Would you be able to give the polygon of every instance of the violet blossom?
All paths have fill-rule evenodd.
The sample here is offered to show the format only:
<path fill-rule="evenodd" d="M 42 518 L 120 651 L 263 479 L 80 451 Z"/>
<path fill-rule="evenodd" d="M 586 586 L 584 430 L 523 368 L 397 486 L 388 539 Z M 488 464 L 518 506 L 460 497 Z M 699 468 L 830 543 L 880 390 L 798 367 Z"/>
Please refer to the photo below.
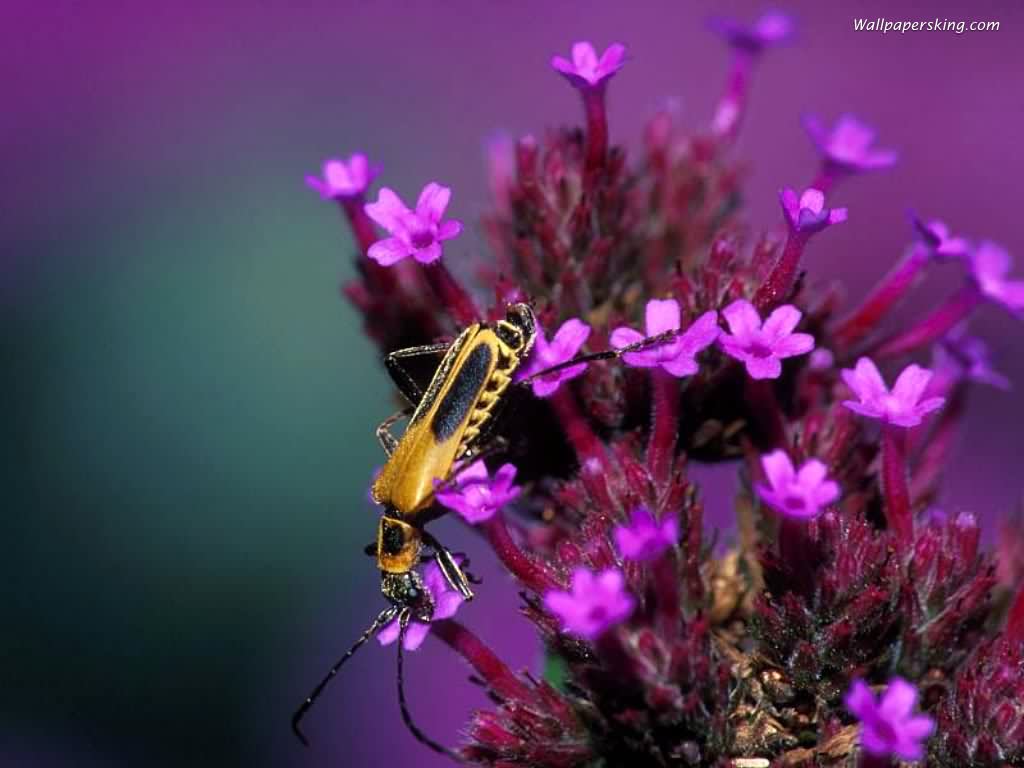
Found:
<path fill-rule="evenodd" d="M 708 311 L 696 319 L 686 330 L 670 339 L 639 350 L 625 353 L 622 358 L 627 365 L 648 368 L 659 367 L 678 378 L 695 374 L 699 369 L 695 356 L 701 351 L 712 345 L 719 335 L 716 311 Z M 613 348 L 620 349 L 638 343 L 645 339 L 681 329 L 680 306 L 675 299 L 661 300 L 653 299 L 647 302 L 645 312 L 645 334 L 628 327 L 617 327 L 611 334 L 610 341 Z"/>
<path fill-rule="evenodd" d="M 933 349 L 933 369 L 938 377 L 953 381 L 962 377 L 972 381 L 989 385 L 1002 390 L 1011 390 L 1010 379 L 995 369 L 988 344 L 981 338 L 970 335 L 965 326 L 959 326 L 946 335 Z"/>
<path fill-rule="evenodd" d="M 451 588 L 436 562 L 431 561 L 424 568 L 422 576 L 423 582 L 433 601 L 434 606 L 432 620 L 448 619 L 453 616 L 464 601 L 462 595 Z M 411 619 L 406 629 L 403 646 L 407 651 L 413 651 L 419 648 L 429 631 L 431 623 Z M 377 634 L 377 640 L 383 646 L 394 643 L 400 635 L 400 622 L 396 618 L 384 626 Z"/>
<path fill-rule="evenodd" d="M 458 236 L 462 230 L 462 223 L 456 220 L 441 220 L 451 196 L 451 189 L 431 181 L 424 187 L 420 194 L 414 211 L 407 208 L 395 192 L 387 187 L 380 189 L 377 202 L 365 204 L 365 211 L 372 220 L 389 232 L 391 237 L 380 240 L 370 246 L 367 256 L 383 266 L 390 266 L 410 256 L 422 264 L 429 264 L 440 259 L 442 255 L 442 242 Z"/>
<path fill-rule="evenodd" d="M 1008 252 L 996 243 L 985 241 L 977 246 L 969 256 L 971 273 L 983 295 L 993 302 L 1016 314 L 1024 313 L 1024 280 L 1013 280 L 1007 279 L 1012 266 L 1012 260 Z"/>
<path fill-rule="evenodd" d="M 619 43 L 613 43 L 598 57 L 592 44 L 586 40 L 572 44 L 571 61 L 561 56 L 556 55 L 551 60 L 551 66 L 562 75 L 575 87 L 583 89 L 603 88 L 606 82 L 620 70 L 625 62 L 626 47 Z"/>
<path fill-rule="evenodd" d="M 465 467 L 457 469 L 451 486 L 439 482 L 435 495 L 438 502 L 456 512 L 468 523 L 477 524 L 492 518 L 498 510 L 518 498 L 522 488 L 513 484 L 517 471 L 515 466 L 509 463 L 503 464 L 491 477 L 483 460 L 477 460 Z"/>
<path fill-rule="evenodd" d="M 810 458 L 796 470 L 788 453 L 782 450 L 776 450 L 762 457 L 762 467 L 768 483 L 760 483 L 755 487 L 762 501 L 784 516 L 799 519 L 810 519 L 818 516 L 824 508 L 836 501 L 840 495 L 839 485 L 828 477 L 826 465 L 818 459 Z"/>
<path fill-rule="evenodd" d="M 724 309 L 722 313 L 732 334 L 721 334 L 718 339 L 719 345 L 731 357 L 744 363 L 749 376 L 754 379 L 774 379 L 782 375 L 781 359 L 808 353 L 814 348 L 814 338 L 808 333 L 792 333 L 803 315 L 794 305 L 785 305 L 774 310 L 763 322 L 754 305 L 744 299 L 739 299 Z"/>
<path fill-rule="evenodd" d="M 579 567 L 572 572 L 570 591 L 554 590 L 548 591 L 544 596 L 544 606 L 561 621 L 564 631 L 589 640 L 596 639 L 610 628 L 627 619 L 635 609 L 635 600 L 626 589 L 624 576 L 620 570 L 613 567 L 596 573 L 587 568 Z"/>
<path fill-rule="evenodd" d="M 307 175 L 306 180 L 307 185 L 320 193 L 324 199 L 343 199 L 359 197 L 365 193 L 379 171 L 371 167 L 365 154 L 353 153 L 347 161 L 335 158 L 328 159 L 323 163 L 322 177 Z"/>
<path fill-rule="evenodd" d="M 767 48 L 784 44 L 792 39 L 795 25 L 791 16 L 777 11 L 770 11 L 763 14 L 753 23 L 749 25 L 728 17 L 712 17 L 708 22 L 709 28 L 735 48 L 750 54 L 758 54 Z"/>
<path fill-rule="evenodd" d="M 940 408 L 946 402 L 944 397 L 923 397 L 933 373 L 915 364 L 907 366 L 900 374 L 891 390 L 886 385 L 876 365 L 870 358 L 860 357 L 854 369 L 843 369 L 841 373 L 843 380 L 858 399 L 842 401 L 844 406 L 853 412 L 899 427 L 917 427 L 927 414 Z"/>
<path fill-rule="evenodd" d="M 847 218 L 847 208 L 830 209 L 825 207 L 825 196 L 819 189 L 808 188 L 798 197 L 793 189 L 787 188 L 780 191 L 780 202 L 791 231 L 806 234 L 811 234 L 820 231 L 833 224 L 844 222 Z"/>
<path fill-rule="evenodd" d="M 921 238 L 935 256 L 941 259 L 953 259 L 968 256 L 970 252 L 970 244 L 966 238 L 953 236 L 951 231 L 945 223 L 937 219 L 925 221 L 912 215 L 912 223 Z"/>
<path fill-rule="evenodd" d="M 935 731 L 936 721 L 929 716 L 917 713 L 918 692 L 916 687 L 901 677 L 892 677 L 881 697 L 877 699 L 863 679 L 854 680 L 844 700 L 846 707 L 861 722 L 860 743 L 867 753 L 880 757 L 894 757 L 907 761 L 921 760 L 924 756 L 924 743 Z"/>
<path fill-rule="evenodd" d="M 585 343 L 591 332 L 590 326 L 576 318 L 570 318 L 561 325 L 549 342 L 542 328 L 538 327 L 532 352 L 528 364 L 517 373 L 516 380 L 521 381 L 528 378 L 541 371 L 568 361 L 574 358 Z M 561 384 L 579 376 L 586 370 L 587 364 L 582 363 L 558 370 L 531 382 L 532 392 L 538 397 L 548 397 L 558 390 Z"/>
<path fill-rule="evenodd" d="M 679 529 L 678 516 L 674 513 L 666 513 L 660 521 L 655 519 L 647 507 L 639 506 L 633 510 L 629 524 L 616 526 L 613 532 L 618 551 L 626 560 L 641 561 L 650 561 L 656 559 L 669 548 L 675 545 L 679 538 Z"/>
<path fill-rule="evenodd" d="M 831 129 L 827 129 L 817 115 L 809 114 L 803 117 L 804 127 L 813 142 L 826 161 L 845 171 L 859 172 L 886 168 L 895 164 L 898 156 L 894 150 L 873 148 L 876 134 L 874 129 L 851 114 L 842 114 Z"/>

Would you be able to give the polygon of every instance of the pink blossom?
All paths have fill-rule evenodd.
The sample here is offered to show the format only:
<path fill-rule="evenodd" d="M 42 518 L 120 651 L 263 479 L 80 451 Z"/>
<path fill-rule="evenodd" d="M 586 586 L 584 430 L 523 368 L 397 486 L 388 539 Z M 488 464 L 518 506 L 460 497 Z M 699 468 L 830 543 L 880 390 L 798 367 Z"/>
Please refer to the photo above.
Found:
<path fill-rule="evenodd" d="M 924 743 L 934 732 L 936 723 L 930 716 L 914 713 L 917 706 L 918 692 L 915 686 L 900 677 L 892 677 L 881 698 L 877 699 L 867 684 L 860 678 L 854 680 L 844 700 L 847 709 L 861 721 L 860 739 L 862 748 L 870 754 L 879 757 L 894 757 L 907 761 L 921 760 L 924 756 Z"/>
<path fill-rule="evenodd" d="M 551 66 L 568 80 L 574 86 L 581 89 L 601 87 L 615 74 L 620 70 L 624 63 L 626 50 L 624 45 L 617 43 L 610 45 L 599 58 L 592 44 L 588 40 L 574 43 L 572 50 L 572 62 L 561 56 L 554 56 L 551 60 Z"/>
<path fill-rule="evenodd" d="M 307 185 L 319 192 L 324 199 L 336 199 L 353 198 L 364 194 L 378 173 L 378 169 L 370 167 L 366 154 L 354 153 L 347 162 L 336 158 L 327 159 L 323 165 L 322 178 L 310 175 L 306 177 Z"/>
<path fill-rule="evenodd" d="M 840 223 L 847 219 L 847 208 L 829 209 L 825 207 L 825 197 L 822 191 L 814 188 L 808 188 L 798 198 L 796 193 L 793 189 L 787 188 L 780 191 L 780 201 L 791 231 L 810 234 L 820 231 L 833 224 Z"/>
<path fill-rule="evenodd" d="M 465 520 L 471 524 L 476 524 L 490 519 L 498 510 L 518 497 L 522 488 L 513 484 L 516 474 L 516 467 L 509 463 L 502 465 L 495 473 L 492 479 L 482 458 L 463 468 L 457 470 L 454 487 L 436 491 L 436 498 L 439 503 L 455 511 Z"/>
<path fill-rule="evenodd" d="M 444 619 L 452 617 L 464 600 L 460 593 L 451 589 L 438 564 L 432 561 L 423 570 L 423 581 L 434 603 L 432 619 Z M 429 624 L 413 619 L 408 623 L 403 645 L 406 650 L 413 651 L 419 648 L 429 631 Z M 400 632 L 400 622 L 396 619 L 383 627 L 377 634 L 377 640 L 382 646 L 391 644 L 398 639 Z"/>
<path fill-rule="evenodd" d="M 667 549 L 675 545 L 679 537 L 678 516 L 673 512 L 667 513 L 658 522 L 646 507 L 640 506 L 633 510 L 629 524 L 616 526 L 613 532 L 618 551 L 625 559 L 637 561 L 650 561 L 655 559 Z"/>
<path fill-rule="evenodd" d="M 665 342 L 624 354 L 623 359 L 627 365 L 638 367 L 660 367 L 677 378 L 692 375 L 700 369 L 694 357 L 701 351 L 714 343 L 719 334 L 717 314 L 713 309 L 698 317 L 686 331 Z M 659 335 L 667 332 L 680 330 L 680 306 L 674 299 L 648 301 L 645 312 L 645 334 L 628 327 L 618 327 L 612 333 L 610 339 L 612 347 L 619 349 L 638 343 L 645 338 Z"/>
<path fill-rule="evenodd" d="M 550 590 L 544 596 L 545 607 L 562 621 L 563 631 L 591 640 L 596 639 L 608 629 L 629 617 L 635 608 L 635 599 L 626 591 L 624 576 L 620 570 L 613 567 L 596 573 L 584 567 L 579 567 L 572 572 L 570 591 Z"/>
<path fill-rule="evenodd" d="M 827 161 L 848 171 L 863 171 L 880 169 L 892 166 L 897 161 L 897 153 L 893 150 L 872 148 L 877 134 L 875 130 L 852 115 L 846 114 L 841 116 L 831 130 L 826 128 L 816 115 L 806 115 L 803 120 L 805 128 L 817 148 Z"/>
<path fill-rule="evenodd" d="M 840 375 L 858 400 L 843 400 L 843 405 L 854 412 L 895 426 L 906 427 L 919 426 L 925 415 L 941 407 L 946 399 L 942 397 L 922 398 L 933 375 L 931 371 L 914 364 L 907 366 L 898 377 L 891 391 L 887 387 L 875 363 L 867 357 L 860 357 L 854 369 L 843 369 Z"/>
<path fill-rule="evenodd" d="M 561 325 L 549 343 L 542 328 L 538 327 L 534 345 L 528 365 L 517 374 L 516 380 L 520 381 L 548 368 L 555 366 L 573 359 L 585 343 L 591 332 L 590 326 L 576 318 L 571 318 Z M 581 375 L 587 367 L 586 362 L 562 369 L 533 381 L 531 385 L 534 394 L 538 397 L 548 397 L 556 391 L 562 383 Z"/>
<path fill-rule="evenodd" d="M 708 23 L 711 30 L 723 38 L 733 47 L 746 53 L 757 54 L 767 48 L 784 44 L 792 39 L 795 23 L 790 15 L 774 11 L 763 13 L 753 24 L 747 25 L 728 17 L 712 17 Z"/>
<path fill-rule="evenodd" d="M 970 251 L 970 244 L 965 238 L 953 236 L 948 226 L 942 221 L 935 219 L 926 222 L 914 216 L 912 220 L 914 226 L 921 238 L 937 257 L 944 259 L 960 258 L 968 255 Z"/>
<path fill-rule="evenodd" d="M 840 495 L 840 486 L 827 478 L 827 466 L 816 458 L 806 460 L 797 471 L 788 454 L 782 450 L 776 450 L 762 457 L 762 467 L 768 480 L 767 484 L 759 483 L 756 489 L 761 500 L 781 514 L 792 518 L 805 519 L 817 517 L 825 507 L 837 500 Z"/>
<path fill-rule="evenodd" d="M 390 266 L 409 256 L 424 264 L 429 264 L 441 258 L 442 254 L 441 242 L 458 236 L 462 230 L 462 223 L 456 220 L 440 221 L 451 197 L 451 189 L 431 181 L 424 187 L 418 199 L 415 211 L 409 210 L 394 191 L 386 187 L 380 190 L 377 202 L 365 204 L 366 214 L 392 236 L 373 243 L 368 250 L 368 256 L 383 266 Z"/>
<path fill-rule="evenodd" d="M 1012 259 L 1007 251 L 993 242 L 984 241 L 968 256 L 972 275 L 983 295 L 992 301 L 1015 313 L 1024 313 L 1024 280 L 1012 280 L 1006 279 L 1012 267 Z"/>
<path fill-rule="evenodd" d="M 728 355 L 744 363 L 749 377 L 756 379 L 774 379 L 781 375 L 781 359 L 809 353 L 814 347 L 814 338 L 809 334 L 792 332 L 803 315 L 794 305 L 784 305 L 774 310 L 763 323 L 755 307 L 748 300 L 740 299 L 731 304 L 722 311 L 732 333 L 719 336 L 719 344 Z"/>

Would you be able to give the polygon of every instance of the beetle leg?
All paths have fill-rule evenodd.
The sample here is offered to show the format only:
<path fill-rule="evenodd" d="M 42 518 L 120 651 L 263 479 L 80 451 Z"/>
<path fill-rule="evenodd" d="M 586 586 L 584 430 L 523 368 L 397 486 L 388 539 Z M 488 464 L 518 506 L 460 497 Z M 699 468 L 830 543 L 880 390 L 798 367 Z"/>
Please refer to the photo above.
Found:
<path fill-rule="evenodd" d="M 470 586 L 470 581 L 451 553 L 444 547 L 429 533 L 423 532 L 424 542 L 433 549 L 435 559 L 450 587 L 461 594 L 466 601 L 473 600 L 474 594 Z"/>
<path fill-rule="evenodd" d="M 419 346 L 396 350 L 387 354 L 384 361 L 388 373 L 405 398 L 415 406 L 419 404 L 423 396 L 423 392 L 410 373 L 403 365 L 401 361 L 404 358 L 412 358 L 431 355 L 436 356 L 442 355 L 447 352 L 450 347 L 449 343 L 436 344 Z"/>
<path fill-rule="evenodd" d="M 399 440 L 390 431 L 391 427 L 400 420 L 407 417 L 412 414 L 413 409 L 410 407 L 397 412 L 388 418 L 377 427 L 376 436 L 387 456 L 390 457 L 394 452 L 397 447 Z"/>

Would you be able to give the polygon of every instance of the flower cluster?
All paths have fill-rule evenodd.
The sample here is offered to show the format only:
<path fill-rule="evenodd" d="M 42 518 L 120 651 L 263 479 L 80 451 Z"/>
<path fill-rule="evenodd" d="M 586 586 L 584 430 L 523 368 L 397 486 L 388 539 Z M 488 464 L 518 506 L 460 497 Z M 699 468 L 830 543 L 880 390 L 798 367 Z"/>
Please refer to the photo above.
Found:
<path fill-rule="evenodd" d="M 934 512 L 969 392 L 977 382 L 1009 387 L 965 325 L 982 302 L 1024 314 L 1024 289 L 1002 247 L 953 235 L 944 222 L 913 218 L 913 239 L 872 291 L 847 312 L 801 278 L 848 212 L 833 201 L 841 183 L 896 163 L 896 152 L 875 146 L 875 130 L 849 114 L 830 127 L 812 115 L 804 123 L 822 161 L 806 190 L 782 189 L 779 227 L 757 238 L 743 237 L 740 175 L 733 151 L 754 70 L 767 50 L 789 39 L 794 25 L 785 14 L 771 13 L 749 26 L 718 18 L 711 26 L 731 46 L 733 68 L 715 115 L 705 130 L 684 130 L 668 113 L 655 114 L 633 159 L 608 140 L 609 94 L 627 78 L 627 49 L 580 42 L 550 63 L 582 99 L 584 125 L 491 147 L 494 206 L 481 225 L 493 253 L 473 265 L 478 286 L 470 287 L 446 269 L 463 225 L 445 217 L 452 191 L 434 180 L 424 185 L 412 209 L 388 186 L 366 198 L 377 173 L 363 155 L 328 161 L 312 188 L 340 205 L 354 233 L 359 276 L 344 288 L 383 351 L 451 338 L 469 323 L 497 321 L 514 302 L 531 302 L 539 322 L 532 351 L 504 396 L 517 416 L 495 423 L 499 439 L 435 487 L 436 503 L 476 528 L 523 591 L 522 615 L 534 625 L 553 671 L 547 680 L 514 673 L 455 615 L 461 601 L 433 565 L 423 575 L 435 608 L 430 623 L 413 621 L 404 639 L 410 651 L 432 635 L 466 659 L 489 690 L 494 708 L 473 714 L 459 755 L 470 764 L 545 768 L 584 765 L 736 766 L 856 766 L 923 760 L 939 768 L 1024 765 L 1024 545 L 1012 528 L 1001 544 L 1003 564 L 981 550 L 975 516 Z M 736 535 L 714 548 L 704 530 L 702 494 L 689 472 L 694 462 L 730 462 L 739 468 Z M 892 312 L 930 269 L 958 270 L 963 277 L 956 292 L 904 328 L 892 325 Z M 398 639 L 397 624 L 378 633 L 381 643 Z"/>

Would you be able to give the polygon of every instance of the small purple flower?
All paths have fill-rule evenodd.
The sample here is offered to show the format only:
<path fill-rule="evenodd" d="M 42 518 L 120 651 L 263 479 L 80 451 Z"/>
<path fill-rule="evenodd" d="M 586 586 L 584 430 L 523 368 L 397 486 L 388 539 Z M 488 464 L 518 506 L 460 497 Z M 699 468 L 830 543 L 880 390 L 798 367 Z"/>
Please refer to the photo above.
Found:
<path fill-rule="evenodd" d="M 646 507 L 640 506 L 633 510 L 629 524 L 616 526 L 613 531 L 616 544 L 620 554 L 626 559 L 637 561 L 650 561 L 656 559 L 667 549 L 675 545 L 679 537 L 678 515 L 671 512 L 664 515 L 661 521 L 657 521 Z"/>
<path fill-rule="evenodd" d="M 933 367 L 938 378 L 941 374 L 946 380 L 964 378 L 1005 390 L 1011 390 L 1010 380 L 994 368 L 987 343 L 979 338 L 968 334 L 966 326 L 961 325 L 950 332 L 933 350 Z"/>
<path fill-rule="evenodd" d="M 722 313 L 732 333 L 719 336 L 719 344 L 728 355 L 744 363 L 749 376 L 754 379 L 773 379 L 779 377 L 782 369 L 781 359 L 807 353 L 814 349 L 814 338 L 809 334 L 792 332 L 803 315 L 794 305 L 784 305 L 774 310 L 763 323 L 755 307 L 748 300 L 740 299 L 727 306 Z"/>
<path fill-rule="evenodd" d="M 470 524 L 476 524 L 490 519 L 498 510 L 518 497 L 522 488 L 513 484 L 516 474 L 516 467 L 509 463 L 503 465 L 496 471 L 492 481 L 483 459 L 474 462 L 467 467 L 458 469 L 455 478 L 455 486 L 447 490 L 437 490 L 436 499 L 444 506 L 455 511 Z"/>
<path fill-rule="evenodd" d="M 824 508 L 840 497 L 840 489 L 837 483 L 827 478 L 827 466 L 816 458 L 807 459 L 797 471 L 786 451 L 776 450 L 762 457 L 762 465 L 768 484 L 759 483 L 756 489 L 762 501 L 783 515 L 798 519 L 810 519 L 818 516 Z"/>
<path fill-rule="evenodd" d="M 1024 313 L 1024 280 L 1008 280 L 1007 277 L 1012 267 L 1012 259 L 1007 251 L 993 242 L 984 241 L 969 256 L 971 273 L 982 293 L 990 300 L 1001 305 L 1013 313 Z"/>
<path fill-rule="evenodd" d="M 586 89 L 601 87 L 615 74 L 620 70 L 624 63 L 626 49 L 624 45 L 617 43 L 610 45 L 604 52 L 599 59 L 591 42 L 583 41 L 572 45 L 572 62 L 561 56 L 554 56 L 551 60 L 551 66 L 568 80 L 575 88 Z"/>
<path fill-rule="evenodd" d="M 891 391 L 887 387 L 875 363 L 867 357 L 860 357 L 854 369 L 843 369 L 841 373 L 843 380 L 858 399 L 842 401 L 845 407 L 861 415 L 880 420 L 884 423 L 902 427 L 914 427 L 921 423 L 925 415 L 941 407 L 946 400 L 942 396 L 921 399 L 933 375 L 931 371 L 914 364 L 907 366 L 899 375 Z"/>
<path fill-rule="evenodd" d="M 423 581 L 434 602 L 433 620 L 451 618 L 464 600 L 460 593 L 451 589 L 438 564 L 432 561 L 423 570 Z M 409 651 L 418 650 L 429 630 L 429 624 L 414 619 L 409 622 L 404 639 L 404 648 Z M 383 646 L 393 643 L 398 639 L 400 632 L 400 622 L 396 619 L 383 627 L 377 634 L 377 640 Z"/>
<path fill-rule="evenodd" d="M 912 222 L 917 232 L 926 245 L 930 248 L 935 255 L 941 259 L 951 259 L 965 257 L 970 253 L 970 244 L 965 238 L 953 236 L 948 226 L 942 221 L 935 219 L 926 222 L 912 215 Z"/>
<path fill-rule="evenodd" d="M 924 757 L 924 741 L 934 732 L 936 724 L 932 717 L 921 714 L 914 714 L 918 698 L 918 692 L 915 686 L 900 677 L 893 677 L 879 700 L 862 679 L 855 679 L 844 699 L 846 708 L 861 721 L 860 739 L 862 748 L 869 754 L 879 757 L 894 757 L 907 761 L 917 761 Z"/>
<path fill-rule="evenodd" d="M 534 346 L 529 363 L 516 377 L 517 382 L 525 379 L 542 370 L 561 364 L 575 357 L 590 335 L 591 327 L 577 318 L 571 318 L 561 325 L 549 343 L 542 328 L 538 328 Z M 532 382 L 531 386 L 535 397 L 548 397 L 556 391 L 562 383 L 581 375 L 587 367 L 586 362 L 559 370 Z"/>
<path fill-rule="evenodd" d="M 803 121 L 805 129 L 821 154 L 826 160 L 843 169 L 856 172 L 880 169 L 892 166 L 896 162 L 898 155 L 894 150 L 872 148 L 876 135 L 875 130 L 852 115 L 847 114 L 841 116 L 831 130 L 827 129 L 816 115 L 805 115 Z"/>
<path fill-rule="evenodd" d="M 767 48 L 783 44 L 791 41 L 795 25 L 792 17 L 783 13 L 770 11 L 763 14 L 751 26 L 727 17 L 712 17 L 708 23 L 710 29 L 728 42 L 732 47 L 750 54 L 758 54 Z"/>
<path fill-rule="evenodd" d="M 689 328 L 669 341 L 623 355 L 624 363 L 636 367 L 660 367 L 675 377 L 682 377 L 695 374 L 700 369 L 694 356 L 715 342 L 719 334 L 717 314 L 713 309 L 698 317 Z M 641 341 L 645 338 L 681 329 L 680 308 L 677 300 L 649 300 L 645 309 L 645 325 L 646 335 L 628 327 L 615 328 L 610 337 L 610 344 L 617 349 L 621 349 Z"/>
<path fill-rule="evenodd" d="M 353 198 L 364 194 L 379 170 L 370 167 L 366 155 L 359 153 L 352 154 L 347 163 L 341 159 L 331 158 L 325 161 L 323 165 L 322 178 L 310 175 L 306 177 L 307 185 L 319 192 L 324 199 L 336 199 Z"/>
<path fill-rule="evenodd" d="M 462 230 L 461 222 L 453 220 L 440 221 L 451 197 L 451 189 L 431 181 L 424 187 L 417 202 L 415 211 L 409 210 L 395 192 L 387 187 L 380 189 L 377 202 L 365 204 L 366 215 L 390 233 L 391 237 L 377 241 L 368 249 L 368 256 L 383 266 L 390 266 L 411 255 L 419 263 L 428 264 L 442 258 L 441 242 L 458 236 Z"/>
<path fill-rule="evenodd" d="M 822 230 L 833 224 L 840 223 L 847 219 L 847 208 L 829 209 L 825 207 L 825 195 L 818 189 L 808 188 L 798 198 L 796 193 L 793 189 L 787 188 L 780 191 L 780 201 L 790 229 L 794 232 L 812 234 Z"/>
<path fill-rule="evenodd" d="M 595 573 L 584 567 L 578 567 L 572 572 L 571 591 L 551 590 L 544 595 L 544 606 L 561 620 L 564 631 L 593 641 L 608 629 L 629 617 L 635 608 L 635 599 L 626 591 L 624 576 L 618 568 L 611 568 Z"/>

